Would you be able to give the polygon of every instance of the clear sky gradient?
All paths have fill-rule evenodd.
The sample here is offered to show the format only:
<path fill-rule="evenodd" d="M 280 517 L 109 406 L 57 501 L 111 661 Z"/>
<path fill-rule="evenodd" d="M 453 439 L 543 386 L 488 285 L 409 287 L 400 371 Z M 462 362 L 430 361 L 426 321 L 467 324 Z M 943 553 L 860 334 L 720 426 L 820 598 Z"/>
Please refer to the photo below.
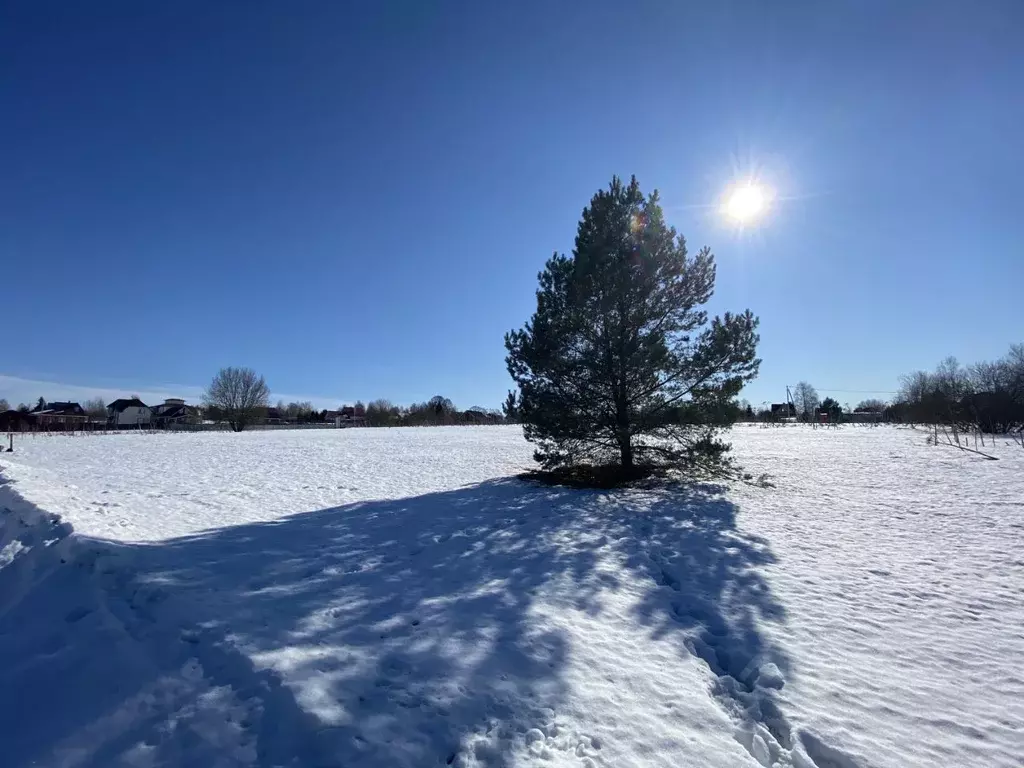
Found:
<path fill-rule="evenodd" d="M 196 394 L 221 365 L 248 365 L 265 374 L 275 395 L 310 397 L 323 405 L 384 396 L 402 404 L 443 393 L 462 407 L 497 405 L 509 386 L 501 335 L 529 318 L 538 271 L 553 251 L 570 251 L 582 206 L 614 175 L 636 174 L 644 190 L 660 189 L 668 217 L 695 249 L 709 244 L 720 264 L 713 310 L 750 308 L 761 317 L 763 372 L 744 394 L 753 402 L 783 399 L 786 385 L 804 378 L 844 402 L 895 389 L 899 374 L 953 354 L 965 361 L 995 357 L 1024 336 L 1024 3 L 1018 2 L 520 2 L 167 2 L 5 3 L 0 11 L 0 248 L 4 292 L 0 396 L 16 401 L 92 391 Z M 738 234 L 716 215 L 716 202 L 731 180 L 756 172 L 781 198 L 759 228 Z"/>

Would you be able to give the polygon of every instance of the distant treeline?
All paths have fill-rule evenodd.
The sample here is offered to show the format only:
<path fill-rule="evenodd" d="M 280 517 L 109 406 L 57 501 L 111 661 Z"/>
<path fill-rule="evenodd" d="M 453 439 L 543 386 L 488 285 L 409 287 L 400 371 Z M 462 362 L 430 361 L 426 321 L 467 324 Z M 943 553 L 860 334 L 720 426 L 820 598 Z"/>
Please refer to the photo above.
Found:
<path fill-rule="evenodd" d="M 477 407 L 461 410 L 456 407 L 451 399 L 438 395 L 423 403 L 414 403 L 408 406 L 399 406 L 386 399 L 377 399 L 365 404 L 361 401 L 335 410 L 316 410 L 309 401 L 285 403 L 279 400 L 277 405 L 263 408 L 253 421 L 257 423 L 261 421 L 301 424 L 332 422 L 339 416 L 344 422 L 356 425 L 377 427 L 396 426 L 422 426 L 476 424 L 498 424 L 510 421 L 502 411 Z M 228 420 L 227 410 L 208 403 L 202 410 L 204 419 L 215 421 Z"/>
<path fill-rule="evenodd" d="M 509 420 L 502 411 L 473 407 L 463 411 L 458 409 L 449 398 L 438 395 L 423 403 L 414 403 L 408 406 L 398 406 L 386 399 L 377 399 L 366 404 L 364 410 L 362 402 L 353 406 L 357 414 L 362 408 L 365 413 L 365 421 L 368 426 L 382 427 L 389 426 L 423 426 L 469 424 L 500 424 Z"/>
<path fill-rule="evenodd" d="M 932 371 L 916 371 L 902 377 L 900 391 L 888 410 L 893 421 L 914 423 L 932 423 L 979 427 L 987 432 L 1004 433 L 1021 429 L 1024 425 L 1024 344 L 1013 344 L 1006 356 L 994 361 L 963 366 L 953 357 L 946 358 Z"/>

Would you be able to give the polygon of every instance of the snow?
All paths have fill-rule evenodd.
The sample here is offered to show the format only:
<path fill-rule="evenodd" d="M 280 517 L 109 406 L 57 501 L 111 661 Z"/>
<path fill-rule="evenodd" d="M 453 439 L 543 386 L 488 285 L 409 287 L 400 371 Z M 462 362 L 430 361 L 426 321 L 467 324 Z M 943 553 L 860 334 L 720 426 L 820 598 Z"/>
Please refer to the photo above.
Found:
<path fill-rule="evenodd" d="M 414 496 L 517 473 L 532 465 L 532 449 L 517 430 L 468 428 L 433 430 L 410 429 L 312 430 L 277 430 L 234 433 L 130 433 L 81 437 L 22 437 L 14 454 L 3 457 L 19 481 L 19 490 L 32 488 L 31 499 L 40 508 L 61 514 L 82 535 L 126 541 L 159 541 L 208 529 L 271 520 L 291 514 L 369 500 Z"/>
<path fill-rule="evenodd" d="M 828 768 L 1021 765 L 1024 744 L 1024 449 L 997 440 L 994 462 L 926 442 L 924 433 L 887 427 L 793 428 L 736 427 L 732 436 L 737 456 L 752 474 L 771 473 L 776 488 L 702 485 L 607 492 L 544 488 L 511 477 L 531 464 L 531 449 L 516 427 L 343 430 L 23 438 L 0 461 L 5 485 L 0 485 L 0 738 L 4 766 L 588 766 L 771 765 Z"/>

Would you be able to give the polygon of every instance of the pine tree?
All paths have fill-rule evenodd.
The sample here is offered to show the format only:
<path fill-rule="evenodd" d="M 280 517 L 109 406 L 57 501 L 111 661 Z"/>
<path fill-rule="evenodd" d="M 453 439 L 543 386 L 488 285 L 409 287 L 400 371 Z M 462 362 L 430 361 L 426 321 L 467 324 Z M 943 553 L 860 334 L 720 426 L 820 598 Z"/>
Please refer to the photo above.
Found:
<path fill-rule="evenodd" d="M 519 421 L 518 408 L 518 402 L 515 390 L 509 390 L 506 399 L 502 405 L 502 411 L 507 423 L 515 423 Z"/>
<path fill-rule="evenodd" d="M 536 313 L 523 329 L 506 333 L 507 367 L 520 390 L 519 411 L 526 438 L 537 444 L 536 458 L 546 470 L 616 463 L 630 476 L 639 467 L 663 466 L 722 468 L 728 446 L 715 437 L 735 416 L 736 408 L 730 406 L 744 383 L 757 376 L 757 320 L 749 311 L 710 320 L 702 307 L 712 295 L 715 279 L 714 258 L 707 247 L 690 257 L 683 238 L 665 223 L 656 192 L 645 199 L 634 177 L 626 186 L 616 176 L 607 190 L 598 191 L 582 214 L 572 256 L 554 254 L 540 274 Z"/>

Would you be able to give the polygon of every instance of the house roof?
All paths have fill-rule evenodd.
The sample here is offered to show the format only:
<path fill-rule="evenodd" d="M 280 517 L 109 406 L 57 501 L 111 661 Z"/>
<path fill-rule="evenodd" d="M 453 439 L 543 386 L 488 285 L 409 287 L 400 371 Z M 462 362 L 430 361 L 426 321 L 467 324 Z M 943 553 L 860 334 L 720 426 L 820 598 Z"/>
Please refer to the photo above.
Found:
<path fill-rule="evenodd" d="M 181 408 L 189 408 L 195 410 L 199 409 L 195 406 L 189 405 L 182 400 L 166 401 L 164 403 L 152 406 L 150 408 L 154 415 L 161 415 L 170 411 L 171 410 Z"/>
<path fill-rule="evenodd" d="M 44 407 L 36 406 L 32 409 L 31 413 L 65 413 L 70 412 L 76 414 L 84 413 L 79 403 L 66 401 L 53 401 L 47 403 Z"/>
<path fill-rule="evenodd" d="M 108 405 L 108 409 L 112 409 L 117 412 L 121 412 L 130 407 L 138 407 L 147 408 L 149 407 L 138 398 L 122 398 L 114 401 Z"/>
<path fill-rule="evenodd" d="M 163 409 L 159 412 L 158 417 L 164 419 L 176 418 L 186 416 L 198 415 L 198 409 L 185 404 L 178 404 L 180 405 L 163 406 Z"/>
<path fill-rule="evenodd" d="M 180 397 L 168 397 L 167 399 L 155 406 L 150 406 L 150 410 L 157 414 L 161 414 L 173 408 L 179 408 L 184 405 L 187 408 L 195 408 L 195 406 L 191 406 Z"/>

